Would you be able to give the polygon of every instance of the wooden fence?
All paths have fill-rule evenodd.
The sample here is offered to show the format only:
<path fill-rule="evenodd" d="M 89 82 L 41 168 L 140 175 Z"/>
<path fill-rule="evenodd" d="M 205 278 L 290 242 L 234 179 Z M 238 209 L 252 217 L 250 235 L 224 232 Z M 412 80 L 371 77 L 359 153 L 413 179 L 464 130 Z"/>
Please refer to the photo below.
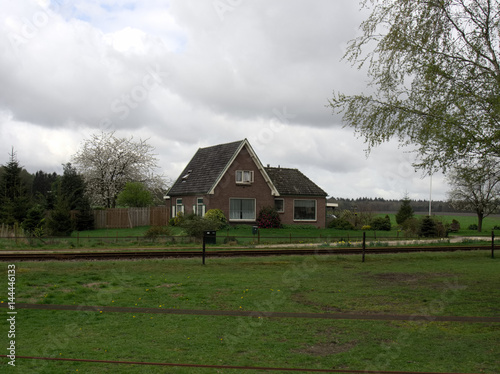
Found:
<path fill-rule="evenodd" d="M 168 224 L 169 216 L 169 207 L 148 207 L 146 208 L 111 208 L 103 210 L 94 210 L 94 225 L 96 229 L 105 228 L 131 228 L 141 226 L 164 226 Z"/>

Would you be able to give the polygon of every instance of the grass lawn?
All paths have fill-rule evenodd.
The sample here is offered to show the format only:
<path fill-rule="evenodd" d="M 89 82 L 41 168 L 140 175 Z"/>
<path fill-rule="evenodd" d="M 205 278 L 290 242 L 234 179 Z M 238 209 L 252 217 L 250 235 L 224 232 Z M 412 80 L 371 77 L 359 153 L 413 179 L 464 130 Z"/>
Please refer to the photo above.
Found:
<path fill-rule="evenodd" d="M 488 251 L 406 254 L 371 256 L 362 264 L 358 256 L 307 256 L 244 258 L 209 258 L 204 267 L 199 259 L 169 260 L 74 262 L 25 262 L 16 264 L 16 303 L 27 303 L 190 309 L 262 311 L 261 317 L 247 317 L 68 311 L 18 309 L 16 320 L 16 355 L 107 360 L 271 367 L 364 370 L 500 373 L 500 327 L 498 323 L 436 322 L 431 316 L 498 316 L 500 312 L 500 284 L 498 259 L 490 259 Z M 194 368 L 122 365 L 16 359 L 16 368 L 7 367 L 6 359 L 0 363 L 0 372 L 39 373 L 226 373 L 247 371 Z M 386 321 L 291 318 L 268 318 L 269 313 L 279 312 L 395 314 L 429 315 L 428 321 Z M 7 303 L 7 285 L 0 301 Z M 7 264 L 0 265 L 5 279 L 7 274 Z M 7 348 L 7 324 L 2 338 Z"/>

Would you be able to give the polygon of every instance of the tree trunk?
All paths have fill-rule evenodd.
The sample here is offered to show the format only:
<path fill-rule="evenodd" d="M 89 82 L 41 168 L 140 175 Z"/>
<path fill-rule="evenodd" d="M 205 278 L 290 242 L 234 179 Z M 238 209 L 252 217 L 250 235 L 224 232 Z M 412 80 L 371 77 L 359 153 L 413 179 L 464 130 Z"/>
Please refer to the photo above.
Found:
<path fill-rule="evenodd" d="M 482 232 L 482 224 L 483 220 L 484 216 L 483 218 L 483 213 L 481 212 L 482 213 L 477 213 L 478 219 L 478 232 Z"/>

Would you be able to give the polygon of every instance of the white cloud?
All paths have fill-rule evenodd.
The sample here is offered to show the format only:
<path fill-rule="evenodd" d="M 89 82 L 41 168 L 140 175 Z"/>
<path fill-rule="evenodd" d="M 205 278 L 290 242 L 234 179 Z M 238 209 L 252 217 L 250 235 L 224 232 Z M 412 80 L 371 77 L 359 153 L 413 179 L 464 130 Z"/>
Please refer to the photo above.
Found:
<path fill-rule="evenodd" d="M 297 167 L 332 195 L 350 197 L 366 196 L 399 197 L 407 191 L 420 199 L 428 195 L 427 183 L 411 170 L 409 157 L 392 142 L 377 149 L 366 159 L 362 140 L 355 138 L 351 129 L 341 127 L 340 119 L 325 106 L 333 90 L 354 92 L 366 90 L 365 75 L 341 59 L 347 42 L 358 33 L 358 26 L 365 14 L 359 11 L 357 2 L 321 0 L 310 2 L 295 0 L 221 2 L 230 5 L 223 10 L 214 8 L 216 2 L 199 0 L 169 1 L 104 0 L 78 1 L 0 2 L 0 163 L 4 163 L 12 146 L 17 150 L 19 159 L 32 172 L 42 168 L 47 171 L 60 170 L 60 165 L 70 161 L 82 139 L 99 130 L 113 130 L 120 134 L 146 138 L 156 147 L 164 174 L 175 178 L 199 147 L 248 138 L 264 164 Z M 444 198 L 444 180 L 435 178 L 436 197 Z"/>

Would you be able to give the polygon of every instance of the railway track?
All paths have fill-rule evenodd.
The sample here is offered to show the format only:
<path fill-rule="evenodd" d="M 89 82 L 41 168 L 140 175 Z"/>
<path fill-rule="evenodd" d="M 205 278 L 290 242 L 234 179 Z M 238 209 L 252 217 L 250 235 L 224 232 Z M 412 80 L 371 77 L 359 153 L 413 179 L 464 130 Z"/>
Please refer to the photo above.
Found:
<path fill-rule="evenodd" d="M 184 258 L 203 257 L 202 249 L 176 250 L 144 250 L 124 249 L 119 251 L 84 251 L 80 250 L 76 251 L 56 252 L 51 251 L 23 252 L 4 252 L 0 253 L 0 261 L 6 262 L 21 261 L 60 261 L 83 260 L 123 260 L 157 258 Z M 288 249 L 284 248 L 276 249 L 271 248 L 265 249 L 212 249 L 205 252 L 205 257 L 266 256 L 297 255 L 354 255 L 363 253 L 363 248 L 341 248 L 337 247 L 321 248 L 298 248 Z M 368 248 L 364 251 L 366 255 L 375 254 L 413 253 L 418 252 L 449 252 L 460 251 L 491 250 L 491 245 L 479 245 L 475 246 L 430 246 L 408 247 L 382 247 Z"/>

